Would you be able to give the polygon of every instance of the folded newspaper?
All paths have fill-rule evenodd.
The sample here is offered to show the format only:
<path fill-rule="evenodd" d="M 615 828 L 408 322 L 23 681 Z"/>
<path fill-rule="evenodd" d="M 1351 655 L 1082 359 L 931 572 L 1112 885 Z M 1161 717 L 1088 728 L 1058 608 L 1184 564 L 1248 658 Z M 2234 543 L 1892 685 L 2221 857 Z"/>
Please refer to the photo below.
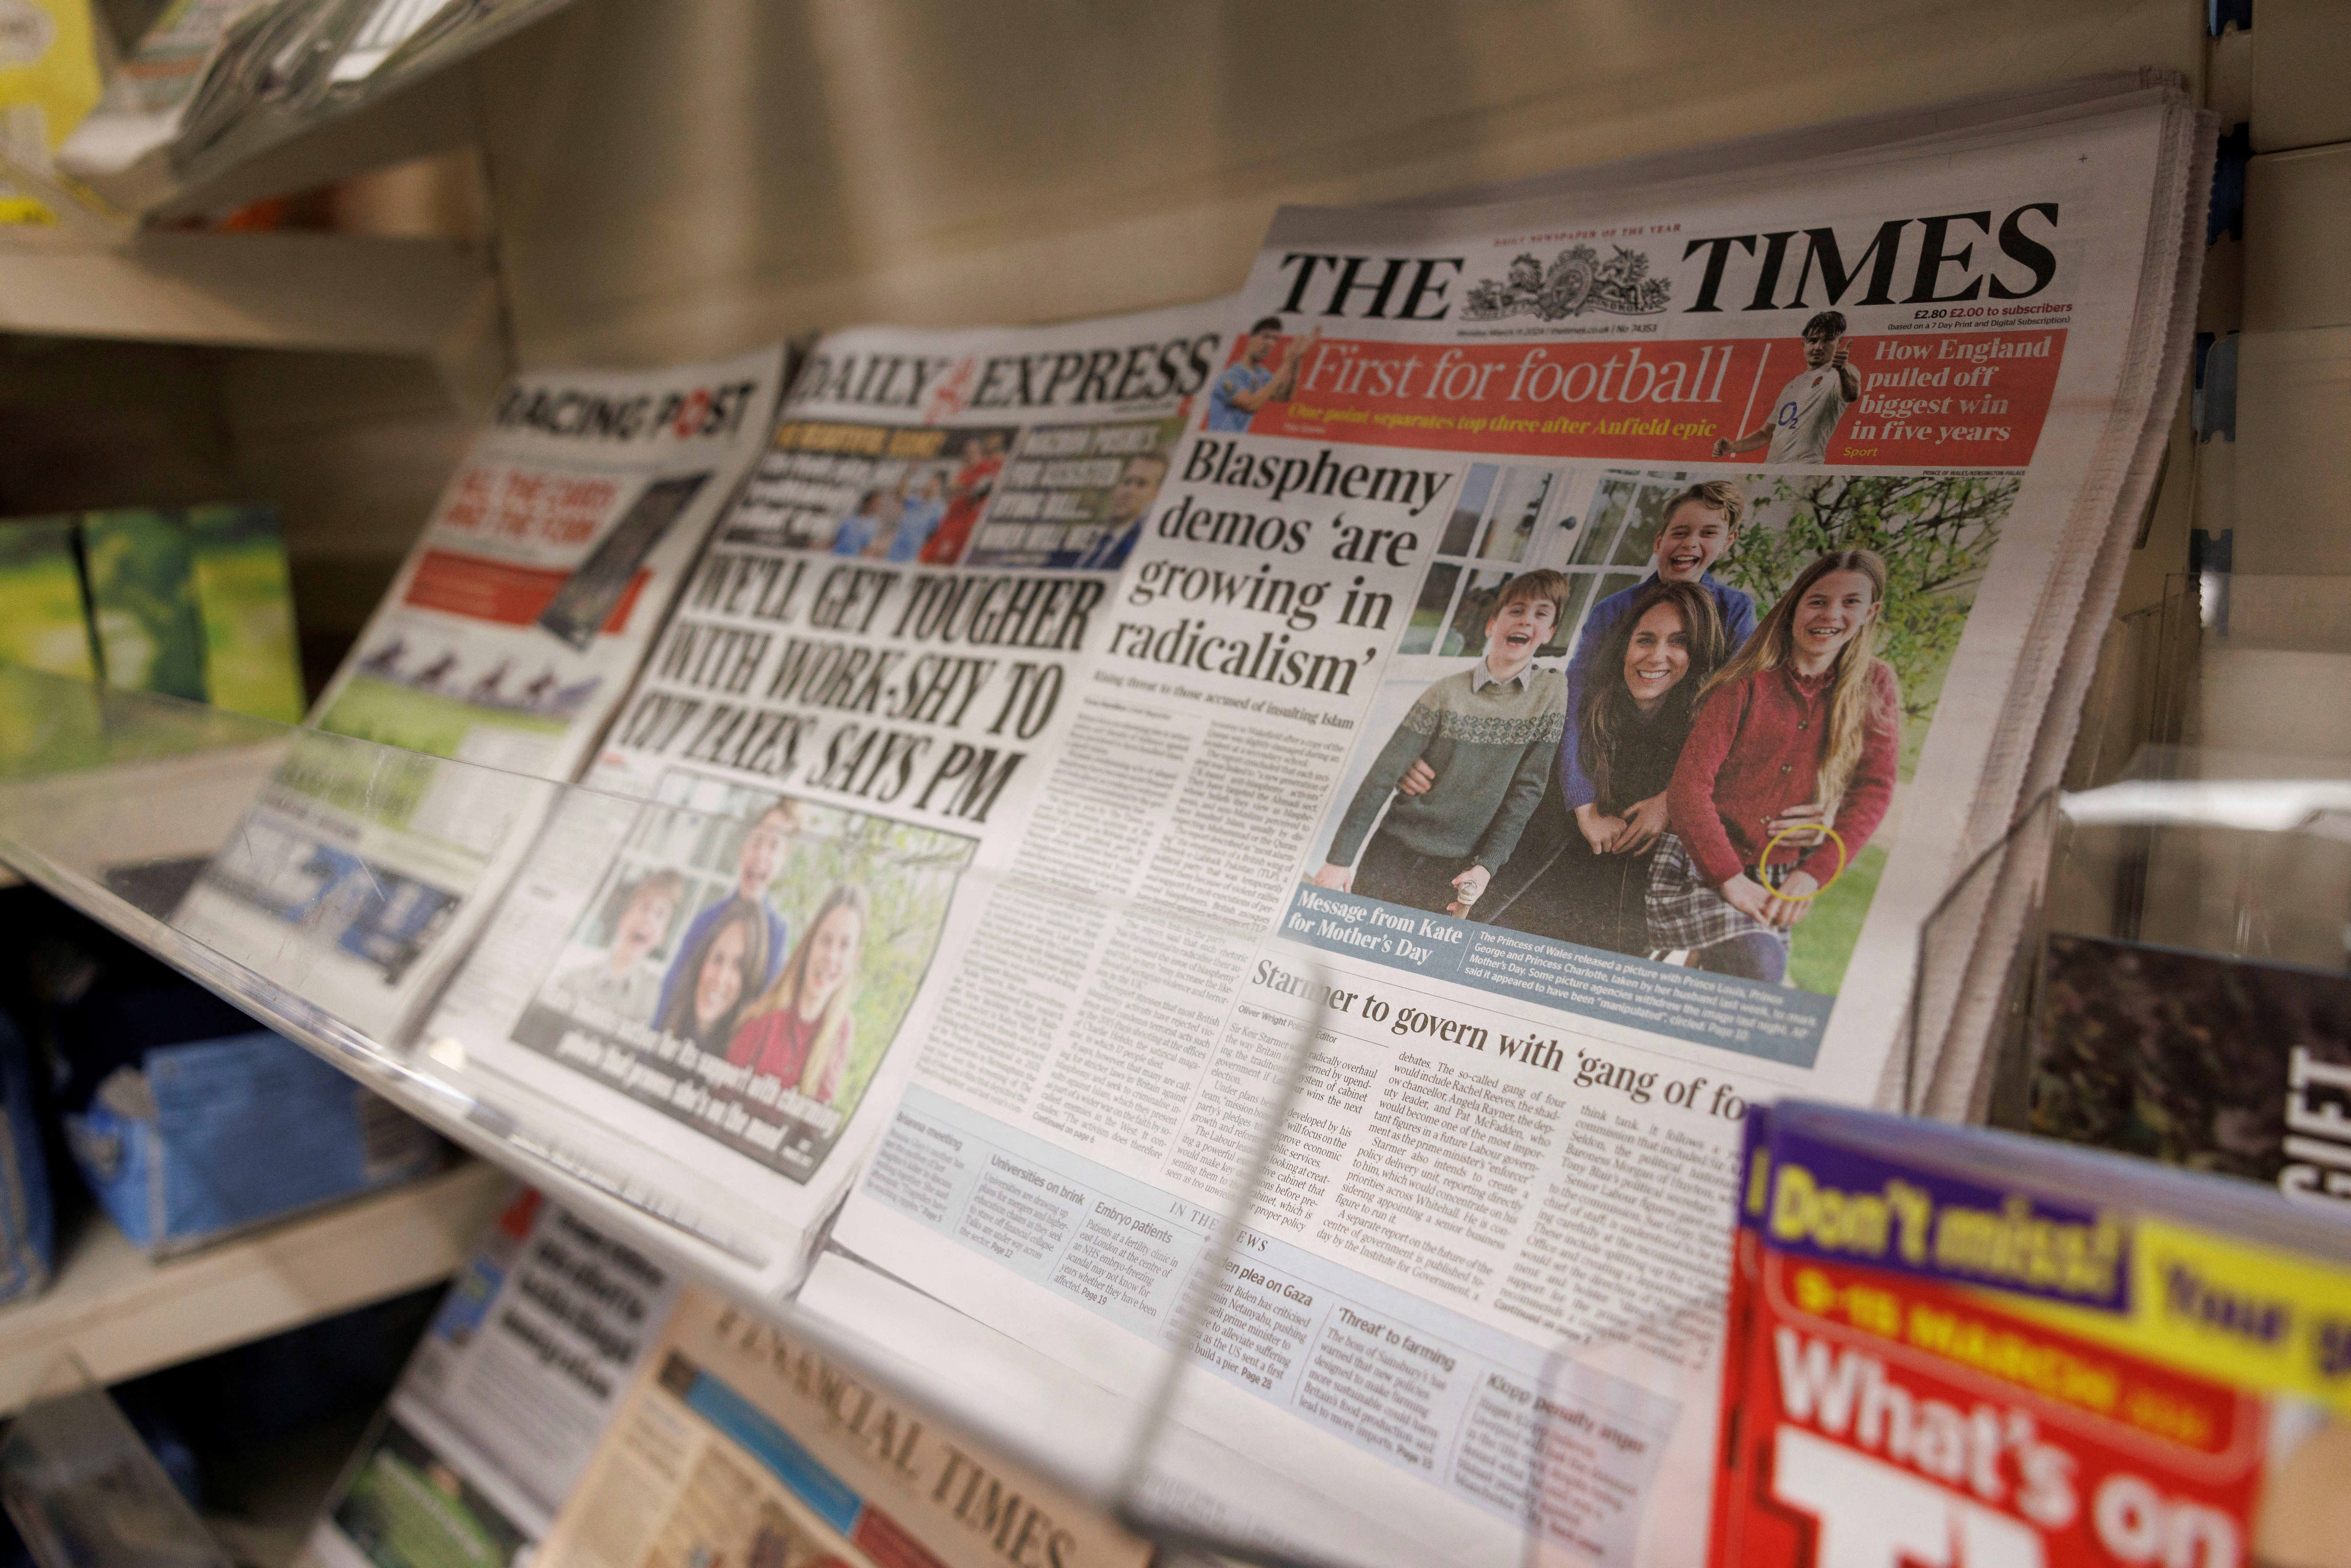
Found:
<path fill-rule="evenodd" d="M 2255 1563 L 2316 1568 L 2346 1560 L 2344 1477 L 2351 1457 L 2351 1233 L 2338 1218 L 2239 1185 L 2033 1141 L 1813 1105 L 1782 1105 L 1751 1118 L 1725 1373 L 1725 1421 L 1715 1496 L 1711 1568 L 1896 1568 L 1903 1563 L 2044 1565 L 2159 1563 L 2201 1568 Z"/>
<path fill-rule="evenodd" d="M 301 1568 L 517 1568 L 528 1564 L 811 1564 L 937 1568 L 944 1564 L 1024 1564 L 1033 1568 L 1141 1568 L 1150 1551 L 1095 1511 L 967 1435 L 911 1407 L 771 1323 L 676 1281 L 620 1238 L 526 1189 L 512 1197 L 440 1307 L 381 1412 L 319 1512 L 298 1560 Z"/>
<path fill-rule="evenodd" d="M 1275 1552 L 1365 1563 L 1520 1561 L 1530 1545 L 1605 1564 L 1694 1563 L 1704 1553 L 1738 1137 L 1748 1107 L 1789 1095 L 1894 1106 L 1968 1101 L 1982 1075 L 1980 1002 L 1911 1023 L 1921 926 L 2063 758 L 2186 355 L 2193 224 L 2211 137 L 2176 83 L 2136 80 L 1885 123 L 1880 138 L 1822 133 L 1411 207 L 1282 212 L 1238 301 L 1049 329 L 841 331 L 820 340 L 583 776 L 523 862 L 423 1031 L 421 1063 L 507 1118 L 582 1185 L 669 1218 L 679 1255 L 746 1292 L 789 1290 L 823 1228 L 881 1272 L 827 1255 L 800 1298 L 811 1323 L 893 1322 L 903 1369 L 943 1389 L 1009 1345 L 1067 1377 L 1060 1442 L 1101 1451 L 1093 1396 L 1142 1406 L 1176 1345 L 1196 1353 L 1141 1508 Z M 2001 967 L 2005 882 L 1984 880 L 1964 962 Z M 607 613 L 584 592 L 534 617 L 557 642 Z M 287 840 L 333 806 L 279 801 Z"/>
<path fill-rule="evenodd" d="M 771 1322 L 689 1286 L 643 1363 L 592 1461 L 534 1562 L 547 1568 L 662 1568 L 741 1563 L 749 1568 L 1144 1568 L 1154 1552 L 1094 1510 L 963 1432 L 908 1406 Z"/>
<path fill-rule="evenodd" d="M 572 779 L 620 705 L 703 542 L 764 441 L 782 370 L 779 348 L 725 361 L 642 373 L 566 371 L 520 376 L 505 390 L 350 656 L 318 700 L 310 724 L 325 737 L 302 737 L 173 918 L 181 930 L 378 1040 L 395 1040 L 455 962 L 533 837 L 558 780 Z"/>
<path fill-rule="evenodd" d="M 616 1236 L 522 1188 L 510 1198 L 473 1258 L 454 1281 L 380 1416 L 321 1509 L 298 1559 L 300 1568 L 505 1568 L 527 1563 L 577 1487 L 669 1318 L 679 1290 L 670 1272 Z"/>
<path fill-rule="evenodd" d="M 710 1260 L 770 1295 L 798 1281 L 810 1245 L 886 1130 L 923 1042 L 943 1038 L 938 1018 L 993 1014 L 1007 1032 L 1003 1071 L 1043 1043 L 1020 1041 L 1035 1017 L 965 997 L 988 950 L 1050 964 L 1038 932 L 958 887 L 1040 878 L 1091 879 L 1119 823 L 1041 823 L 1034 809 L 1046 778 L 1094 770 L 1090 800 L 1116 797 L 1138 759 L 1174 782 L 1178 758 L 1157 730 L 1096 716 L 1083 683 L 1114 615 L 1112 595 L 1154 505 L 1169 494 L 1169 455 L 1228 356 L 1229 305 L 1221 303 L 1059 328 L 926 333 L 862 329 L 825 337 L 805 361 L 757 470 L 724 518 L 579 790 L 565 801 L 429 1025 L 431 1069 L 542 1139 L 548 1154 L 590 1184 L 648 1204 L 716 1249 Z M 1242 820 L 1215 829 L 1239 863 Z"/>

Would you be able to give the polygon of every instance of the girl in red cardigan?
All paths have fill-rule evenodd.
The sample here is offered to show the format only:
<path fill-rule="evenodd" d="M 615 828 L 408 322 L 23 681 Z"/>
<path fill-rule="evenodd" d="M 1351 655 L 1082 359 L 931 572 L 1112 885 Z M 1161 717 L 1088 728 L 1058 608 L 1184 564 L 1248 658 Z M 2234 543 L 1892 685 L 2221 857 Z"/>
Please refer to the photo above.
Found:
<path fill-rule="evenodd" d="M 1693 967 L 1778 984 L 1786 974 L 1791 928 L 1810 909 L 1810 900 L 1861 851 L 1886 815 L 1896 779 L 1901 709 L 1896 677 L 1873 653 L 1886 579 L 1886 563 L 1870 549 L 1824 553 L 1806 567 L 1740 650 L 1710 679 L 1667 792 L 1673 831 L 1659 841 L 1647 899 L 1651 939 L 1659 948 L 1688 950 Z M 1806 822 L 1825 822 L 1843 842 L 1805 828 Z"/>
<path fill-rule="evenodd" d="M 871 916 L 871 899 L 862 885 L 844 883 L 828 893 L 773 985 L 750 1006 L 726 1052 L 730 1064 L 748 1068 L 755 1076 L 774 1077 L 809 1100 L 829 1104 L 839 1089 L 854 1041 L 852 1009 L 863 937 Z"/>

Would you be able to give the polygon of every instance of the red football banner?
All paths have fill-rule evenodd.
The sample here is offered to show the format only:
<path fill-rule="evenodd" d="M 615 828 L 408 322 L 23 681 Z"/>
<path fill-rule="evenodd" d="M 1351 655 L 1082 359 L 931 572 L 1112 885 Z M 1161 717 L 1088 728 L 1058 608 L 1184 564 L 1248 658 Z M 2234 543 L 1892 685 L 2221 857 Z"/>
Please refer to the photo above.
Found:
<path fill-rule="evenodd" d="M 1249 420 L 1249 434 L 1430 449 L 1667 462 L 1768 461 L 1768 448 L 1719 460 L 1713 444 L 1768 431 L 1794 416 L 1784 402 L 1808 371 L 1800 338 L 1756 340 L 1437 345 L 1324 340 L 1310 348 L 1288 402 L 1269 402 Z M 2053 396 L 2067 331 L 2055 328 L 1846 338 L 1858 392 L 1837 417 L 1821 463 L 1888 467 L 2018 467 L 2029 464 Z"/>
<path fill-rule="evenodd" d="M 405 593 L 404 603 L 496 624 L 528 625 L 538 620 L 572 573 L 565 570 L 530 568 L 443 549 L 432 549 L 422 556 Z M 633 576 L 600 630 L 606 635 L 622 632 L 649 574 L 641 568 Z"/>

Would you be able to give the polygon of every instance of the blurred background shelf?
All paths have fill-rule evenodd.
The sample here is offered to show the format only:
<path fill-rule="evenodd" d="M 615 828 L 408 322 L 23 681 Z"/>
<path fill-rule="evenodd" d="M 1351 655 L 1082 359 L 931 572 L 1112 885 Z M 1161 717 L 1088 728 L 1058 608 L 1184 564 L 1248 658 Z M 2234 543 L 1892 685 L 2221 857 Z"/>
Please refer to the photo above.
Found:
<path fill-rule="evenodd" d="M 111 245 L 37 231 L 0 240 L 0 332 L 64 338 L 411 356 L 433 361 L 458 395 L 485 396 L 504 372 L 496 279 L 480 250 L 452 240 L 300 233 L 145 232 Z"/>
<path fill-rule="evenodd" d="M 309 77 L 299 87 L 283 83 L 258 101 L 247 101 L 233 120 L 195 144 L 181 141 L 114 173 L 89 176 L 89 188 L 122 213 L 158 219 L 218 216 L 256 200 L 324 186 L 396 163 L 475 144 L 481 138 L 482 84 L 472 68 L 478 53 L 569 5 L 572 0 L 459 0 L 424 20 L 407 47 L 382 57 L 372 73 L 340 80 L 333 87 Z M 152 11 L 132 0 L 110 0 L 109 9 L 143 18 Z M 362 17 L 346 8 L 343 26 L 360 26 Z"/>
<path fill-rule="evenodd" d="M 510 1180 L 495 1166 L 469 1161 L 438 1176 L 160 1262 L 149 1260 L 112 1226 L 93 1214 L 62 1241 L 56 1281 L 42 1295 L 0 1310 L 0 1414 L 19 1408 L 55 1357 L 69 1350 L 79 1355 L 101 1383 L 112 1383 L 442 1281 L 465 1262 Z"/>

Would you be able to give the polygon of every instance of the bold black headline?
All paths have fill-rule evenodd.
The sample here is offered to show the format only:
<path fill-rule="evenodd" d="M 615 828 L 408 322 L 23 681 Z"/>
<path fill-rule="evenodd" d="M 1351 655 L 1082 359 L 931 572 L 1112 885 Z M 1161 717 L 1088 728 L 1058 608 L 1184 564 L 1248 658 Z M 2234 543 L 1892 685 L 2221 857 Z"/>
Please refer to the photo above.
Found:
<path fill-rule="evenodd" d="M 758 382 L 747 381 L 718 385 L 616 397 L 572 387 L 519 384 L 507 389 L 493 413 L 492 423 L 499 430 L 528 429 L 551 437 L 586 441 L 627 442 L 660 439 L 685 440 L 732 437 L 751 408 Z"/>
<path fill-rule="evenodd" d="M 1184 486 L 1149 525 L 1156 538 L 1190 546 L 1180 558 L 1150 559 L 1131 570 L 1107 652 L 1114 657 L 1332 696 L 1350 696 L 1362 669 L 1377 659 L 1397 598 L 1371 579 L 1415 566 L 1424 545 L 1419 519 L 1451 486 L 1458 471 L 1351 462 L 1327 446 L 1310 456 L 1257 451 L 1236 440 L 1203 439 L 1192 444 L 1175 482 Z M 1261 558 L 1318 557 L 1356 570 L 1346 580 L 1277 570 L 1274 559 L 1223 565 L 1223 549 Z M 1287 502 L 1304 497 L 1357 505 L 1353 521 L 1344 507 L 1326 519 L 1303 516 Z M 1364 506 L 1393 507 L 1390 527 L 1365 520 Z M 1176 619 L 1128 617 L 1154 607 L 1178 612 Z M 1309 643 L 1301 635 L 1321 629 L 1323 635 Z M 1216 496 L 1240 492 L 1238 505 Z"/>
<path fill-rule="evenodd" d="M 1192 395 L 1205 386 L 1215 368 L 1222 334 L 1213 333 L 1116 347 L 984 358 L 854 351 L 812 354 L 793 386 L 791 401 L 882 409 L 917 409 L 932 399 L 943 399 L 951 408 L 984 411 L 1060 408 L 1152 402 Z"/>
<path fill-rule="evenodd" d="M 615 744 L 964 821 L 982 823 L 1059 706 L 1066 674 L 1061 658 L 1081 649 L 1108 585 L 1096 578 L 917 570 L 718 549 L 707 555 L 648 668 L 660 685 L 641 693 L 612 732 Z"/>

